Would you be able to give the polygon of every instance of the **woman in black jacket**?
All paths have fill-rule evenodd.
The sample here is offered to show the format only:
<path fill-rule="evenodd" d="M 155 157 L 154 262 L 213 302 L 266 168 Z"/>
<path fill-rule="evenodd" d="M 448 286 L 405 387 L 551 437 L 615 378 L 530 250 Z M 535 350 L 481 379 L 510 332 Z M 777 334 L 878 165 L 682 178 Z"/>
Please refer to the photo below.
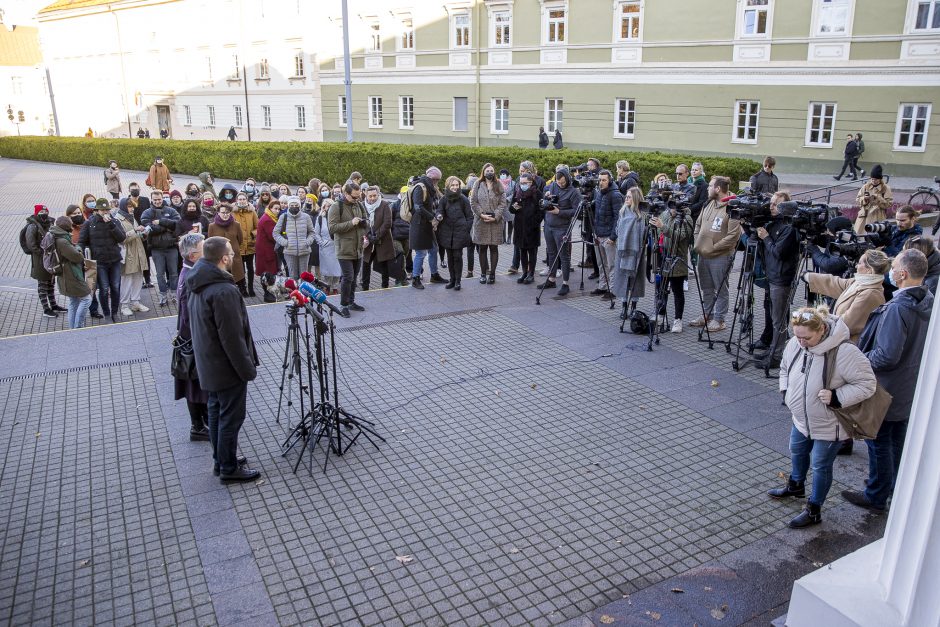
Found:
<path fill-rule="evenodd" d="M 529 284 L 534 282 L 535 270 L 538 256 L 537 252 L 541 241 L 541 225 L 544 215 L 540 205 L 540 196 L 534 175 L 525 171 L 520 177 L 509 210 L 515 217 L 514 221 L 513 242 L 514 246 L 520 250 L 520 266 L 523 274 L 516 282 L 522 284 Z"/>
<path fill-rule="evenodd" d="M 450 281 L 445 285 L 445 289 L 453 289 L 457 291 L 461 290 L 461 276 L 463 261 L 463 249 L 470 244 L 473 218 L 469 199 L 461 192 L 462 182 L 458 177 L 452 176 L 447 179 L 444 194 L 438 205 L 436 234 L 438 244 L 442 250 L 446 251 Z"/>

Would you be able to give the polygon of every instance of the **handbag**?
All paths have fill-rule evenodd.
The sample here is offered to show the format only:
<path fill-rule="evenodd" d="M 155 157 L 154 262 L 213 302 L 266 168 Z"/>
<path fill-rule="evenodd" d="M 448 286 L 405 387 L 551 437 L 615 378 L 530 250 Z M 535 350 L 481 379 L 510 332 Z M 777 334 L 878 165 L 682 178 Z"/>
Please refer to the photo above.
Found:
<path fill-rule="evenodd" d="M 192 340 L 184 340 L 177 334 L 172 341 L 173 348 L 171 360 L 171 374 L 175 379 L 186 380 L 194 380 L 198 379 L 192 343 Z"/>
<path fill-rule="evenodd" d="M 836 408 L 830 407 L 837 419 L 840 425 L 852 439 L 875 439 L 880 429 L 893 398 L 880 384 L 876 383 L 876 390 L 872 396 L 852 406 Z M 824 377 L 825 389 L 831 390 L 835 359 L 840 345 L 826 353 L 824 360 Z"/>

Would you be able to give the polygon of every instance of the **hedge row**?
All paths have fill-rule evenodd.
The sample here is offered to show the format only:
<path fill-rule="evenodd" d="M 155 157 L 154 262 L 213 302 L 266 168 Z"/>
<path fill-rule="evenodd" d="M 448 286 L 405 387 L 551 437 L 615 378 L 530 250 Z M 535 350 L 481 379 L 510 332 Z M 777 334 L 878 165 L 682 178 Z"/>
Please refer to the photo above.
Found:
<path fill-rule="evenodd" d="M 512 147 L 480 147 L 362 143 L 183 141 L 152 139 L 110 139 L 30 136 L 26 137 L 0 137 L 0 157 L 106 167 L 108 160 L 115 159 L 123 169 L 147 170 L 155 156 L 161 155 L 172 172 L 193 175 L 209 170 L 217 178 L 242 180 L 250 176 L 260 181 L 304 184 L 314 176 L 329 182 L 345 181 L 351 171 L 361 171 L 366 180 L 387 190 L 398 189 L 411 175 L 423 173 L 430 164 L 438 166 L 446 176 L 456 175 L 464 179 L 469 172 L 478 172 L 487 161 L 498 169 L 505 167 L 515 176 L 520 161 L 533 159 L 540 173 L 552 173 L 557 163 L 581 164 L 594 155 L 612 172 L 617 160 L 626 159 L 640 175 L 645 188 L 659 171 L 673 177 L 675 164 L 701 161 L 707 174 L 729 176 L 733 182 L 744 181 L 761 168 L 757 161 L 740 158 L 703 157 L 692 155 L 616 151 L 546 150 Z"/>

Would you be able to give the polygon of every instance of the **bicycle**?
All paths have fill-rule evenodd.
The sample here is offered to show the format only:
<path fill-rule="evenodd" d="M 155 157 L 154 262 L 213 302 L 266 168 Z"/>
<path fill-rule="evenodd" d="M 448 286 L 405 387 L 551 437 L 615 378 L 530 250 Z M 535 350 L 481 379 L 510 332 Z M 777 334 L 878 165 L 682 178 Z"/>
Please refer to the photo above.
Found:
<path fill-rule="evenodd" d="M 908 204 L 913 207 L 921 213 L 925 213 L 940 212 L 940 177 L 934 177 L 934 182 L 938 184 L 936 187 L 920 186 L 909 196 Z M 940 228 L 940 215 L 933 227 L 932 232 L 935 236 Z"/>

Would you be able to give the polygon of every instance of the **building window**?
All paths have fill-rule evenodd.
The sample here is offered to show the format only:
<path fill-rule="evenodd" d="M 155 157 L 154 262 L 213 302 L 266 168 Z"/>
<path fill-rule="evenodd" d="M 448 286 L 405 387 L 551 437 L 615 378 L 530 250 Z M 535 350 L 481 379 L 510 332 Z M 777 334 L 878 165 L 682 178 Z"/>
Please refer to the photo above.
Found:
<path fill-rule="evenodd" d="M 732 140 L 736 143 L 757 143 L 759 111 L 759 101 L 736 101 L 735 107 L 734 132 Z"/>
<path fill-rule="evenodd" d="M 641 9 L 639 1 L 626 1 L 619 4 L 619 40 L 635 40 L 640 38 L 641 16 Z"/>
<path fill-rule="evenodd" d="M 551 44 L 562 43 L 566 42 L 566 10 L 563 8 L 548 9 L 546 35 L 546 42 Z"/>
<path fill-rule="evenodd" d="M 498 134 L 508 133 L 509 129 L 509 99 L 505 98 L 493 98 L 491 106 L 491 133 Z"/>
<path fill-rule="evenodd" d="M 185 125 L 187 126 L 191 126 L 192 122 L 191 109 L 190 105 L 183 105 Z"/>
<path fill-rule="evenodd" d="M 242 105 L 234 105 L 234 126 L 241 128 L 243 125 Z"/>
<path fill-rule="evenodd" d="M 921 1 L 916 3 L 916 14 L 914 24 L 914 30 L 936 30 L 940 29 L 940 0 L 932 0 L 930 1 Z"/>
<path fill-rule="evenodd" d="M 899 108 L 894 145 L 895 150 L 922 152 L 926 149 L 927 134 L 932 105 L 925 103 L 902 103 Z"/>
<path fill-rule="evenodd" d="M 229 78 L 235 80 L 240 79 L 241 73 L 239 61 L 239 57 L 237 53 L 233 53 L 232 58 L 232 64 L 231 73 Z"/>
<path fill-rule="evenodd" d="M 464 97 L 454 97 L 453 102 L 453 131 L 468 131 L 468 98 Z"/>
<path fill-rule="evenodd" d="M 413 20 L 410 18 L 406 18 L 402 20 L 402 27 L 401 36 L 399 42 L 399 51 L 414 50 L 414 35 Z"/>
<path fill-rule="evenodd" d="M 339 123 L 339 127 L 347 127 L 347 115 L 346 96 L 339 96 L 338 99 Z"/>
<path fill-rule="evenodd" d="M 306 129 L 306 117 L 305 106 L 300 105 L 295 106 L 296 114 L 297 126 L 296 128 L 300 130 Z"/>
<path fill-rule="evenodd" d="M 270 129 L 272 125 L 271 122 L 271 107 L 268 105 L 262 105 L 262 127 Z"/>
<path fill-rule="evenodd" d="M 849 26 L 850 6 L 850 0 L 817 0 L 817 21 L 815 30 L 815 34 L 823 36 L 846 35 Z"/>
<path fill-rule="evenodd" d="M 453 24 L 454 40 L 453 47 L 457 48 L 470 47 L 470 18 L 469 14 L 458 14 L 453 17 Z"/>
<path fill-rule="evenodd" d="M 806 142 L 806 146 L 823 147 L 832 148 L 832 143 L 836 110 L 836 103 L 831 103 L 811 102 L 809 106 L 807 130 Z"/>
<path fill-rule="evenodd" d="M 216 125 L 215 105 L 207 105 L 208 112 L 209 124 L 208 123 L 209 128 L 214 128 Z"/>
<path fill-rule="evenodd" d="M 769 20 L 770 4 L 771 0 L 745 0 L 741 33 L 742 36 L 752 36 L 763 37 L 769 35 Z"/>
<path fill-rule="evenodd" d="M 12 85 L 12 95 L 22 95 L 23 91 L 22 88 L 22 77 L 18 76 L 11 77 Z"/>
<path fill-rule="evenodd" d="M 414 129 L 414 98 L 411 96 L 400 96 L 400 111 L 401 115 L 400 120 L 400 129 Z"/>
<path fill-rule="evenodd" d="M 375 52 L 381 52 L 381 28 L 379 23 L 376 22 L 369 25 L 370 43 L 370 51 Z"/>
<path fill-rule="evenodd" d="M 556 130 L 563 131 L 563 99 L 546 99 L 545 127 L 548 133 L 554 133 Z"/>
<path fill-rule="evenodd" d="M 206 80 L 211 82 L 213 79 L 212 64 L 212 60 L 211 56 L 205 56 Z"/>
<path fill-rule="evenodd" d="M 501 11 L 493 14 L 494 33 L 493 46 L 511 46 L 511 14 L 507 11 Z"/>
<path fill-rule="evenodd" d="M 635 122 L 635 100 L 631 99 L 617 98 L 615 108 L 615 137 L 634 138 Z"/>
<path fill-rule="evenodd" d="M 372 96 L 369 99 L 369 128 L 382 128 L 383 124 L 382 97 Z"/>
<path fill-rule="evenodd" d="M 304 54 L 302 50 L 297 50 L 299 51 L 295 51 L 294 58 L 294 77 L 305 77 L 305 71 Z"/>
<path fill-rule="evenodd" d="M 259 59 L 257 71 L 258 71 L 258 79 L 270 79 L 269 64 L 267 57 Z"/>

